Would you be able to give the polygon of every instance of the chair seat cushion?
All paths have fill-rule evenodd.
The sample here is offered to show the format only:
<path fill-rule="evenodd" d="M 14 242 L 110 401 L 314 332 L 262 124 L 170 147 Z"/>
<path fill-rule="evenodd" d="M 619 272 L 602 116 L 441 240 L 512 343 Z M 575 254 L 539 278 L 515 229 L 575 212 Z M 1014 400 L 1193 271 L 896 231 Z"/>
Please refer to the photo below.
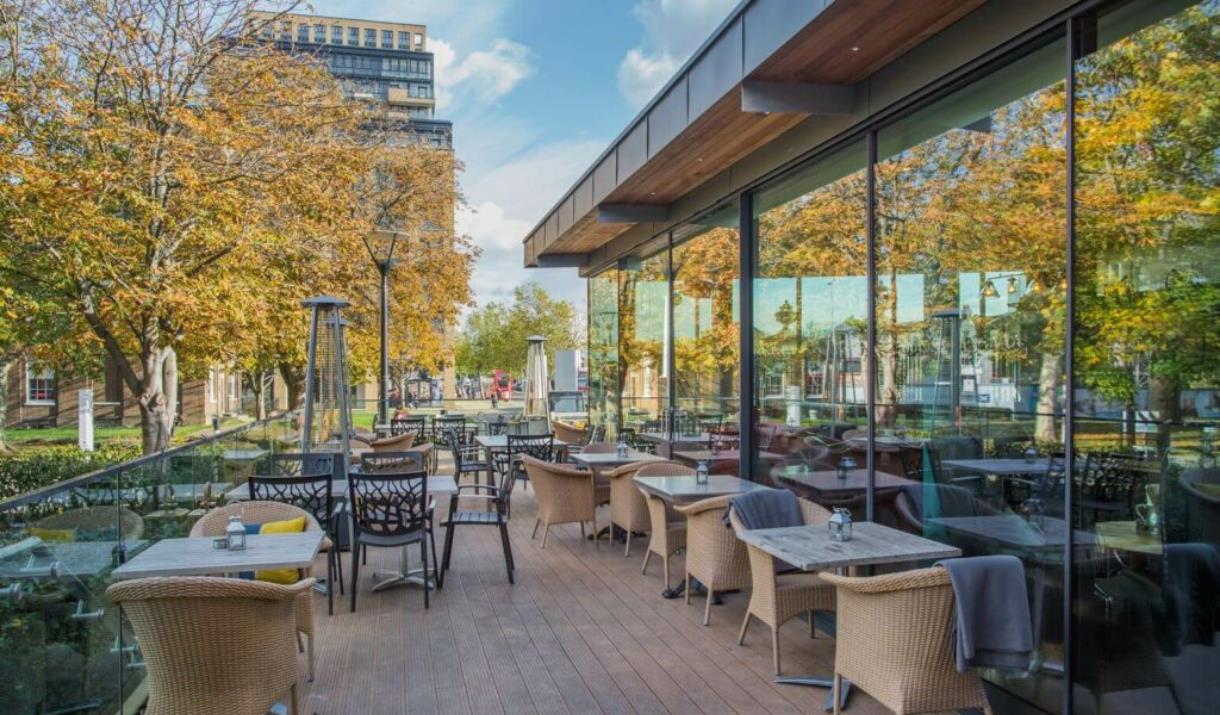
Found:
<path fill-rule="evenodd" d="M 305 532 L 306 520 L 303 516 L 292 519 L 266 522 L 260 525 L 258 534 L 277 534 L 298 533 Z M 298 570 L 293 568 L 286 568 L 257 571 L 255 575 L 256 580 L 286 585 L 296 584 L 300 576 Z"/>
<path fill-rule="evenodd" d="M 499 519 L 499 514 L 495 511 L 458 511 L 452 513 L 447 523 L 460 524 L 497 524 Z"/>
<path fill-rule="evenodd" d="M 422 528 L 408 533 L 391 536 L 387 536 L 366 532 L 361 532 L 357 538 L 360 544 L 375 546 L 398 546 L 416 543 L 424 538 L 425 532 Z"/>

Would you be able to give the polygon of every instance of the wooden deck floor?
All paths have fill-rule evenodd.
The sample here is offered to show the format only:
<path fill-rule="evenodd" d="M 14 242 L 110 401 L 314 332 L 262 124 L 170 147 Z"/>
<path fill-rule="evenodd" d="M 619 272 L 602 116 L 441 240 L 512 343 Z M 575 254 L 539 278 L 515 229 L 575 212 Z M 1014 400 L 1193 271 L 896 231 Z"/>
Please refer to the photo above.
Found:
<path fill-rule="evenodd" d="M 553 527 L 546 551 L 529 538 L 536 510 L 533 494 L 516 490 L 511 531 L 517 566 L 515 587 L 507 584 L 497 531 L 486 527 L 465 527 L 457 533 L 453 562 L 442 591 L 432 593 L 431 609 L 424 611 L 422 589 L 406 586 L 372 594 L 369 570 L 395 568 L 399 554 L 391 549 L 370 550 L 368 570 L 362 569 L 357 613 L 349 613 L 346 598 L 328 618 L 325 598 L 314 598 L 319 627 L 316 680 L 303 688 L 303 712 L 317 714 L 380 713 L 819 713 L 826 690 L 773 684 L 768 631 L 756 622 L 742 647 L 735 640 L 749 593 L 726 595 L 724 605 L 712 608 L 712 626 L 700 625 L 704 601 L 663 600 L 659 562 L 644 577 L 639 572 L 645 543 L 624 558 L 622 546 L 581 540 L 577 526 Z M 833 640 L 821 633 L 811 641 L 802 621 L 792 621 L 780 633 L 785 674 L 828 674 L 833 656 Z M 848 712 L 859 715 L 887 712 L 859 690 L 851 695 Z M 681 557 L 672 568 L 681 575 Z"/>

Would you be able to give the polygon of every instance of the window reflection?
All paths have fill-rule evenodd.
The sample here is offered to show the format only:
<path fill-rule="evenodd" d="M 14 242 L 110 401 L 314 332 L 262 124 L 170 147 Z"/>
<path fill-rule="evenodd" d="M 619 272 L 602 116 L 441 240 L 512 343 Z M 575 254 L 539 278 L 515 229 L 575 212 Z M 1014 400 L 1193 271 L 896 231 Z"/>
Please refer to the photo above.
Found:
<path fill-rule="evenodd" d="M 621 401 L 621 426 L 635 434 L 655 430 L 653 423 L 659 420 L 668 403 L 667 384 L 664 365 L 667 337 L 668 250 L 662 237 L 660 251 L 644 259 L 626 258 L 620 267 L 619 310 L 619 356 L 622 394 Z"/>
<path fill-rule="evenodd" d="M 738 209 L 735 202 L 674 230 L 672 256 L 673 280 L 672 308 L 673 316 L 673 378 L 676 441 L 708 441 L 710 434 L 724 434 L 716 439 L 731 448 L 733 439 L 727 435 L 737 431 L 739 404 L 739 296 L 739 222 Z"/>
<path fill-rule="evenodd" d="M 866 362 L 864 354 L 867 333 L 866 148 L 862 141 L 755 196 L 757 247 L 754 290 L 756 453 L 753 466 L 758 478 L 781 484 L 800 474 L 832 472 L 847 451 L 842 438 L 866 429 Z M 864 493 L 861 489 L 853 497 L 862 506 Z"/>
<path fill-rule="evenodd" d="M 589 351 L 588 362 L 589 416 L 591 425 L 611 437 L 617 435 L 619 386 L 618 373 L 618 283 L 617 271 L 610 270 L 589 278 L 588 283 L 588 329 Z"/>
<path fill-rule="evenodd" d="M 876 172 L 876 453 L 876 518 L 959 547 L 965 555 L 1016 554 L 1025 564 L 1038 654 L 1029 673 L 993 672 L 988 677 L 1045 708 L 1057 709 L 1063 697 L 1062 557 L 1067 526 L 1063 518 L 1062 393 L 1065 372 L 1066 178 L 1064 44 L 1058 40 L 879 132 Z M 861 463 L 867 458 L 867 443 L 846 441 Z"/>
<path fill-rule="evenodd" d="M 1158 712 L 1213 712 L 1220 692 L 1216 633 L 1220 626 L 1220 471 L 1216 468 L 1215 439 L 1220 423 L 1220 337 L 1215 324 L 1220 311 L 1216 193 L 1220 83 L 1216 21 L 1220 3 L 1205 2 L 1154 23 L 1148 12 L 1166 13 L 1187 3 L 1131 3 L 1101 17 L 1096 28 L 1101 47 L 1078 61 L 1075 97 L 1077 219 L 1075 317 L 1074 524 L 1096 548 L 1076 564 L 1077 672 L 1083 691 L 1076 704 L 1080 712 L 1125 712 L 1135 707 Z"/>

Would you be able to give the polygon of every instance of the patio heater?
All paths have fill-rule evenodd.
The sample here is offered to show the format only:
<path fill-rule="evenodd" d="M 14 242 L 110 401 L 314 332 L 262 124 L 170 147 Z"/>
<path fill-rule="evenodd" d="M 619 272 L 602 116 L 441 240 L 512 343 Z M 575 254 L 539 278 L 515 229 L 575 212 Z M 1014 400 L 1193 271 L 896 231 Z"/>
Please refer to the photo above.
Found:
<path fill-rule="evenodd" d="M 544 417 L 549 418 L 549 384 L 547 362 L 544 348 L 545 338 L 539 335 L 532 335 L 527 338 L 526 386 L 524 416 L 529 417 Z"/>
<path fill-rule="evenodd" d="M 349 305 L 345 300 L 329 296 L 317 296 L 302 301 L 302 306 L 310 310 L 310 327 L 307 357 L 304 414 L 301 430 L 301 452 L 309 452 L 318 447 L 326 446 L 327 451 L 341 451 L 347 461 L 352 424 L 345 335 L 346 322 L 340 311 Z"/>

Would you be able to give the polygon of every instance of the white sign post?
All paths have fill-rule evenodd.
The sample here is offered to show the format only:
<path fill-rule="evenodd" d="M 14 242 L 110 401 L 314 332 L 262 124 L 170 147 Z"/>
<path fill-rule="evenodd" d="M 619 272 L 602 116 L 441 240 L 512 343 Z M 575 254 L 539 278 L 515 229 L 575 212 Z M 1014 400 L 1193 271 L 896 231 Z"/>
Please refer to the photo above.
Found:
<path fill-rule="evenodd" d="M 78 445 L 81 450 L 90 452 L 94 450 L 94 398 L 92 389 L 79 389 L 78 394 Z"/>

